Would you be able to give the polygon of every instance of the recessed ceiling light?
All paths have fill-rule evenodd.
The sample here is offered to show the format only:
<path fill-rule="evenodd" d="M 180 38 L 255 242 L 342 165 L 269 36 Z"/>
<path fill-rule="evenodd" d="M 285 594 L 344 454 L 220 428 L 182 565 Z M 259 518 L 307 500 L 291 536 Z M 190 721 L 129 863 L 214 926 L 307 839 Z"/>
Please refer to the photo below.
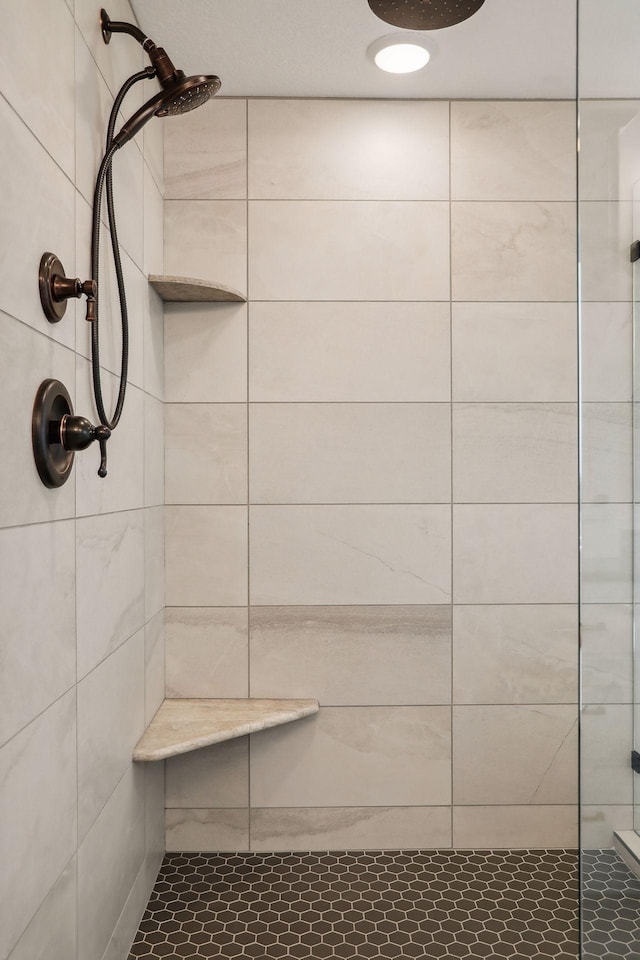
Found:
<path fill-rule="evenodd" d="M 411 35 L 397 34 L 376 40 L 368 49 L 368 54 L 376 65 L 383 71 L 398 74 L 412 73 L 421 69 L 429 62 L 431 54 L 422 37 L 416 39 Z"/>

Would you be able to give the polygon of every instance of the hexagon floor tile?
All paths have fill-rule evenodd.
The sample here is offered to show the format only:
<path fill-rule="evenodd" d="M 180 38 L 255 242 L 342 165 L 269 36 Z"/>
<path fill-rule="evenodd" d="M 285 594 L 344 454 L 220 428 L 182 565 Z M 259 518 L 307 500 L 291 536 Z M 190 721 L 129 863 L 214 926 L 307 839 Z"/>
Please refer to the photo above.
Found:
<path fill-rule="evenodd" d="M 167 854 L 130 954 L 130 960 L 191 960 L 197 958 L 233 958 L 317 960 L 407 960 L 411 958 L 479 958 L 577 960 L 577 851 L 467 851 L 450 851 L 286 854 Z"/>
<path fill-rule="evenodd" d="M 638 960 L 640 956 L 640 880 L 634 876 L 620 859 L 614 850 L 592 850 L 583 852 L 582 859 L 583 896 L 582 900 L 583 960 L 619 959 Z"/>

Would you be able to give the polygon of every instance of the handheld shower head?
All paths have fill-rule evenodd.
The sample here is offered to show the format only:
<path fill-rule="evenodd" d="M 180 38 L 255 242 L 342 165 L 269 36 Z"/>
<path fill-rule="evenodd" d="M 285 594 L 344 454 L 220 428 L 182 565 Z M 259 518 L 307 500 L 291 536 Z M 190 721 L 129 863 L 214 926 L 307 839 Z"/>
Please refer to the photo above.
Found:
<path fill-rule="evenodd" d="M 175 116 L 191 111 L 206 102 L 219 91 L 222 81 L 215 75 L 199 75 L 187 77 L 183 71 L 176 68 L 164 49 L 159 47 L 134 24 L 111 20 L 103 8 L 100 14 L 101 27 L 104 42 L 108 44 L 113 33 L 126 33 L 138 41 L 149 56 L 153 69 L 152 75 L 157 77 L 163 89 L 143 105 L 123 126 L 113 140 L 118 149 L 135 136 L 144 125 L 153 117 Z"/>
<path fill-rule="evenodd" d="M 143 126 L 153 117 L 177 116 L 191 111 L 205 103 L 217 93 L 221 85 L 220 79 L 213 75 L 201 75 L 186 77 L 182 71 L 176 71 L 174 80 L 141 107 L 123 126 L 114 139 L 114 144 L 121 147 L 136 135 Z"/>
<path fill-rule="evenodd" d="M 483 4 L 485 0 L 369 0 L 369 5 L 374 14 L 385 22 L 397 27 L 413 30 L 434 30 L 451 26 L 467 19 L 477 12 Z"/>

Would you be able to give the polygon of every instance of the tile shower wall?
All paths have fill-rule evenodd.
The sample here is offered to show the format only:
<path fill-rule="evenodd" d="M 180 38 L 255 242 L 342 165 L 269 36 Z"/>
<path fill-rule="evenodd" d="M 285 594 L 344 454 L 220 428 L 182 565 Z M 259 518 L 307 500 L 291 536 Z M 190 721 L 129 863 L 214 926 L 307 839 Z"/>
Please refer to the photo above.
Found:
<path fill-rule="evenodd" d="M 318 717 L 171 760 L 167 767 L 167 843 L 169 850 L 270 850 L 402 847 L 570 846 L 576 843 L 577 640 L 575 108 L 568 102 L 217 101 L 165 128 L 165 266 L 168 273 L 202 276 L 249 292 L 249 305 L 169 305 L 166 313 L 167 695 L 181 697 L 319 697 Z"/>
<path fill-rule="evenodd" d="M 71 480 L 57 491 L 44 488 L 37 475 L 31 449 L 31 414 L 36 388 L 48 376 L 65 382 L 77 412 L 96 420 L 90 382 L 88 330 L 81 304 L 70 303 L 63 321 L 54 326 L 46 322 L 38 299 L 37 270 L 42 252 L 55 251 L 71 276 L 89 276 L 90 204 L 112 99 L 124 78 L 143 67 L 143 53 L 131 39 L 119 38 L 106 48 L 98 30 L 99 5 L 83 0 L 23 0 L 4 19 L 0 44 L 0 168 L 4 185 L 0 237 L 0 388 L 3 406 L 0 475 L 0 819 L 0 956 L 12 960 L 120 960 L 126 956 L 163 854 L 163 769 L 131 765 L 131 750 L 164 693 L 163 552 L 163 306 L 147 288 L 146 272 L 162 270 L 163 157 L 160 124 L 151 125 L 114 160 L 114 181 L 131 317 L 130 380 L 122 422 L 109 445 L 109 478 L 97 478 L 98 453 L 94 448 L 77 456 Z M 102 362 L 106 404 L 113 402 L 120 347 L 113 291 L 103 290 Z M 133 18 L 126 0 L 113 0 L 109 10 L 116 19 Z M 142 93 L 133 91 L 130 107 L 140 105 Z"/>

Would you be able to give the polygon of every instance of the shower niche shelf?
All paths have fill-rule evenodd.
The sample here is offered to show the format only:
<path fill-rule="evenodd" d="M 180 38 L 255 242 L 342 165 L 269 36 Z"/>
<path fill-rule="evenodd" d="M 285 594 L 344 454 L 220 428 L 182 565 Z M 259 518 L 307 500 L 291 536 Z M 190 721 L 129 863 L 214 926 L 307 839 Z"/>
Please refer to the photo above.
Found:
<path fill-rule="evenodd" d="M 318 701 L 311 699 L 194 699 L 180 698 L 164 700 L 133 752 L 133 761 L 159 761 L 204 747 L 297 720 L 317 713 L 319 709 Z"/>
<path fill-rule="evenodd" d="M 238 291 L 223 285 L 199 279 L 165 275 L 149 275 L 148 280 L 150 284 L 165 302 L 246 302 L 246 297 Z"/>

